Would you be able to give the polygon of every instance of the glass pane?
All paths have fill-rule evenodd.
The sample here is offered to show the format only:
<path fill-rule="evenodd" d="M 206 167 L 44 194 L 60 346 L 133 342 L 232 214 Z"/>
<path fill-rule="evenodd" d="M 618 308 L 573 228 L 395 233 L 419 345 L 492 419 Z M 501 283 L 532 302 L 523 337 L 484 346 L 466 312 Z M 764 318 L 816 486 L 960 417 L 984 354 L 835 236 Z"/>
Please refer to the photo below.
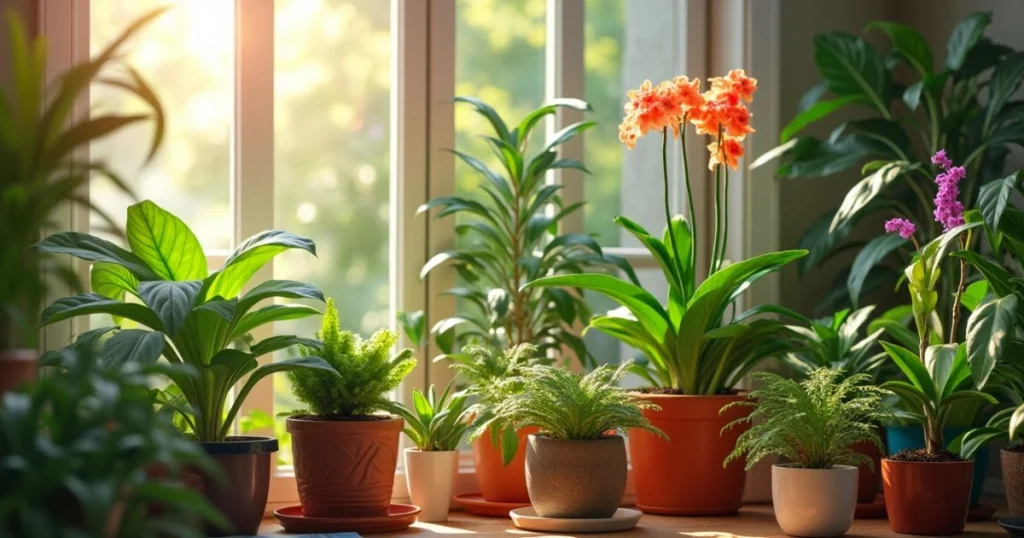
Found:
<path fill-rule="evenodd" d="M 288 252 L 275 259 L 274 277 L 313 283 L 335 300 L 343 328 L 366 334 L 391 325 L 389 310 L 389 142 L 391 39 L 390 32 L 391 2 L 377 0 L 275 0 L 275 227 L 313 238 L 317 246 L 318 260 L 302 252 Z M 275 376 L 275 412 L 292 410 L 301 404 L 293 398 L 287 376 Z M 276 323 L 276 333 L 312 336 L 320 324 L 320 317 Z M 283 445 L 279 455 L 284 464 L 291 460 L 290 442 L 279 419 L 277 431 Z"/>
<path fill-rule="evenodd" d="M 226 250 L 231 247 L 232 223 L 230 216 L 230 140 L 233 106 L 233 1 L 177 0 L 170 9 L 136 35 L 127 46 L 126 60 L 142 74 L 156 91 L 165 109 L 167 129 L 161 151 L 148 166 L 142 167 L 151 139 L 151 124 L 133 126 L 92 145 L 90 151 L 95 158 L 103 159 L 131 185 L 139 199 L 150 199 L 183 219 L 194 231 L 205 248 L 211 250 Z M 91 0 L 90 5 L 90 49 L 96 55 L 134 20 L 153 9 L 167 5 L 166 0 Z M 89 92 L 93 111 L 127 114 L 141 110 L 144 105 L 120 92 L 95 84 Z M 91 182 L 90 198 L 93 202 L 123 224 L 126 207 L 133 201 L 104 181 Z"/>

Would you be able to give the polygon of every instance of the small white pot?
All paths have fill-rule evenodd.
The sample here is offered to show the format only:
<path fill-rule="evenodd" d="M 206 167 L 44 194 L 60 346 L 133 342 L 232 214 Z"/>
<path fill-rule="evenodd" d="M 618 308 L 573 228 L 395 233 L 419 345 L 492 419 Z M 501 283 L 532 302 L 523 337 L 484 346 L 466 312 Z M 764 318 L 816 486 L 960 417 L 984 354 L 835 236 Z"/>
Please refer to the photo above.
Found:
<path fill-rule="evenodd" d="M 450 500 L 452 494 L 454 478 L 458 470 L 458 451 L 421 451 L 415 448 L 406 448 L 404 454 L 406 478 L 411 503 L 421 508 L 418 520 L 422 522 L 447 522 Z"/>
<path fill-rule="evenodd" d="M 822 538 L 842 536 L 849 530 L 853 522 L 856 504 L 858 481 L 858 469 L 851 466 L 836 466 L 831 469 L 807 469 L 794 467 L 790 464 L 777 464 L 772 467 L 772 494 L 774 510 L 778 524 L 786 534 L 799 537 Z"/>

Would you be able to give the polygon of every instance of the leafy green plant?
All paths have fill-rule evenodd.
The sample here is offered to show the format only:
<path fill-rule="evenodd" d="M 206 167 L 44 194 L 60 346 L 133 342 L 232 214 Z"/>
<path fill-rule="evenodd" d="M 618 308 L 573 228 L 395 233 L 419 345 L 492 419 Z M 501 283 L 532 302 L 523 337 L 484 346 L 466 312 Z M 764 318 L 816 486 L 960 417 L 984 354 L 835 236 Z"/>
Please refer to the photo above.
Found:
<path fill-rule="evenodd" d="M 218 471 L 199 446 L 185 439 L 155 408 L 148 377 L 167 369 L 132 362 L 104 367 L 102 358 L 97 356 L 84 344 L 61 351 L 60 368 L 18 392 L 5 393 L 0 410 L 0 517 L 0 536 L 138 538 L 174 536 L 185 538 L 206 536 L 202 524 L 206 522 L 227 528 L 228 523 L 199 492 L 187 486 L 184 473 L 188 469 L 202 469 L 208 476 L 219 477 Z"/>
<path fill-rule="evenodd" d="M 147 329 L 120 329 L 105 342 L 104 357 L 108 363 L 140 362 L 150 364 L 162 356 L 172 364 L 187 364 L 190 368 L 168 373 L 188 407 L 183 417 L 200 442 L 224 441 L 245 398 L 259 380 L 268 375 L 297 368 L 312 368 L 333 372 L 329 365 L 315 355 L 288 359 L 260 366 L 256 358 L 300 343 L 315 349 L 316 341 L 291 335 L 276 335 L 250 345 L 246 343 L 250 332 L 273 321 L 296 319 L 321 313 L 315 308 L 303 305 L 274 304 L 258 307 L 265 299 L 280 298 L 324 300 L 320 291 L 308 284 L 286 280 L 268 280 L 242 293 L 252 277 L 277 254 L 293 248 L 315 254 L 313 241 L 279 230 L 264 231 L 242 242 L 229 256 L 220 270 L 208 275 L 205 253 L 192 231 L 181 220 L 148 200 L 128 207 L 126 234 L 130 251 L 96 236 L 74 232 L 54 233 L 34 246 L 50 254 L 67 254 L 94 263 L 91 275 L 91 292 L 57 300 L 42 312 L 42 323 L 46 325 L 90 314 L 110 314 L 119 325 L 130 321 Z M 224 411 L 233 386 L 245 379 L 230 408 Z"/>
<path fill-rule="evenodd" d="M 367 415 L 378 411 L 391 410 L 393 406 L 388 399 L 388 393 L 398 387 L 404 377 L 417 365 L 411 349 L 405 349 L 394 355 L 390 352 L 397 341 L 397 336 L 394 332 L 385 330 L 378 331 L 368 340 L 363 340 L 352 332 L 341 330 L 337 312 L 332 299 L 328 299 L 327 307 L 318 336 L 323 345 L 303 346 L 305 353 L 317 353 L 337 375 L 326 375 L 316 370 L 292 370 L 287 373 L 296 398 L 308 406 L 308 410 L 296 411 L 294 415 L 308 414 L 341 419 L 358 415 Z"/>
<path fill-rule="evenodd" d="M 460 392 L 452 393 L 453 382 L 450 382 L 439 397 L 436 393 L 435 386 L 431 386 L 426 396 L 418 390 L 413 391 L 413 405 L 412 409 L 397 403 L 390 409 L 405 420 L 406 426 L 404 431 L 417 448 L 422 451 L 450 451 L 457 450 L 459 444 L 468 430 L 472 415 L 472 410 L 467 404 L 467 394 Z"/>
<path fill-rule="evenodd" d="M 465 382 L 464 391 L 478 399 L 474 409 L 478 416 L 486 420 L 491 412 L 490 408 L 523 390 L 522 377 L 529 367 L 551 364 L 551 360 L 540 355 L 537 347 L 530 344 L 521 344 L 512 348 L 501 351 L 485 346 L 471 345 L 464 348 L 464 353 L 450 355 L 445 358 L 451 362 L 451 367 Z"/>
<path fill-rule="evenodd" d="M 736 168 L 743 147 L 735 129 L 744 134 L 752 131 L 744 101 L 750 101 L 757 82 L 737 70 L 724 77 L 709 79 L 712 89 L 701 95 L 698 82 L 681 76 L 653 87 L 648 80 L 638 90 L 630 91 L 626 117 L 620 127 L 620 137 L 630 149 L 644 133 L 661 132 L 665 218 L 667 227 L 659 239 L 636 223 L 620 215 L 614 221 L 646 247 L 663 272 L 669 291 L 666 304 L 638 285 L 606 274 L 574 274 L 547 276 L 529 283 L 526 288 L 568 287 L 585 289 L 603 294 L 624 307 L 590 319 L 589 326 L 615 338 L 645 354 L 647 366 L 633 369 L 653 385 L 686 394 L 716 394 L 730 391 L 749 370 L 762 360 L 788 352 L 796 345 L 784 324 L 774 319 L 753 319 L 761 314 L 782 314 L 806 323 L 804 316 L 775 305 L 762 305 L 738 314 L 726 315 L 730 305 L 757 280 L 806 255 L 805 249 L 769 253 L 726 265 L 725 261 L 728 239 L 728 205 L 721 202 L 728 197 L 728 167 Z M 693 206 L 685 140 L 689 122 L 696 124 L 697 133 L 714 135 L 709 164 L 715 175 L 715 229 L 706 279 L 698 286 L 696 261 L 700 236 L 683 216 L 671 216 L 667 155 L 667 146 L 674 133 L 679 133 L 688 205 L 692 216 Z M 653 118 L 660 122 L 656 129 L 649 126 Z"/>
<path fill-rule="evenodd" d="M 833 368 L 842 370 L 848 375 L 866 374 L 875 378 L 885 362 L 886 354 L 877 347 L 878 339 L 884 329 L 868 330 L 868 334 L 862 337 L 861 330 L 868 321 L 875 307 L 870 305 L 852 312 L 848 309 L 843 309 L 831 316 L 818 320 L 812 320 L 809 327 L 790 325 L 789 330 L 800 336 L 802 346 L 798 349 L 788 352 L 783 356 L 787 365 L 801 377 L 805 377 L 820 368 Z"/>
<path fill-rule="evenodd" d="M 752 391 L 749 400 L 732 403 L 723 410 L 733 407 L 751 407 L 755 410 L 747 416 L 731 422 L 726 429 L 742 423 L 752 423 L 751 428 L 740 435 L 734 450 L 724 463 L 728 463 L 746 455 L 746 469 L 750 469 L 764 456 L 775 455 L 786 458 L 801 468 L 814 469 L 830 469 L 837 465 L 857 466 L 865 463 L 873 467 L 871 459 L 850 449 L 855 443 L 870 442 L 885 451 L 877 432 L 877 425 L 889 415 L 883 403 L 884 392 L 870 383 L 871 377 L 866 374 L 849 374 L 839 369 L 823 367 L 812 371 L 800 382 L 767 372 L 759 372 L 752 375 L 754 380 L 763 384 L 763 388 Z"/>
<path fill-rule="evenodd" d="M 545 182 L 546 172 L 559 169 L 574 169 L 589 173 L 579 160 L 558 158 L 557 147 L 596 124 L 592 122 L 577 122 L 554 134 L 532 158 L 528 158 L 528 145 L 535 127 L 561 107 L 587 112 L 591 107 L 579 99 L 556 99 L 531 112 L 511 130 L 493 108 L 478 99 L 458 96 L 454 101 L 470 105 L 492 125 L 495 136 L 484 136 L 504 170 L 496 172 L 477 157 L 455 150 L 451 152 L 483 177 L 479 197 L 448 196 L 435 198 L 419 208 L 420 213 L 439 208 L 436 217 L 456 216 L 455 230 L 459 237 L 455 248 L 434 255 L 422 268 L 421 278 L 444 264 L 453 266 L 465 284 L 443 292 L 463 300 L 471 313 L 441 320 L 431 328 L 446 354 L 473 342 L 500 348 L 532 343 L 543 353 L 571 349 L 583 364 L 591 364 L 592 358 L 573 329 L 574 323 L 588 319 L 591 313 L 581 295 L 558 289 L 523 289 L 522 285 L 543 275 L 614 269 L 624 270 L 635 283 L 637 278 L 624 259 L 604 253 L 595 239 L 585 233 L 558 234 L 559 223 L 579 209 L 582 202 L 563 207 L 559 192 L 564 186 Z"/>
<path fill-rule="evenodd" d="M 811 253 L 799 263 L 800 275 L 805 275 L 836 253 L 853 248 L 860 250 L 849 271 L 840 275 L 835 287 L 846 291 L 834 295 L 827 309 L 846 302 L 857 306 L 859 298 L 872 289 L 891 289 L 901 275 L 895 267 L 904 266 L 908 255 L 893 236 L 880 236 L 863 245 L 849 236 L 858 223 L 881 213 L 895 212 L 918 223 L 928 223 L 927 235 L 934 237 L 940 231 L 931 218 L 931 203 L 939 187 L 932 177 L 939 169 L 927 157 L 944 148 L 953 161 L 963 163 L 968 173 L 960 186 L 967 208 L 983 201 L 983 189 L 1002 178 L 1010 145 L 1024 145 L 1024 100 L 1012 100 L 1024 75 L 1024 54 L 984 37 L 993 14 L 979 11 L 966 17 L 954 28 L 947 43 L 945 60 L 938 66 L 926 39 L 915 28 L 882 20 L 868 24 L 864 31 L 884 34 L 890 41 L 889 50 L 881 54 L 863 38 L 842 32 L 823 33 L 814 38 L 814 60 L 823 81 L 810 88 L 801 100 L 798 114 L 782 129 L 779 146 L 765 153 L 751 166 L 756 167 L 781 157 L 777 175 L 782 178 L 827 178 L 864 162 L 860 172 L 865 176 L 848 194 L 839 207 L 828 210 L 806 230 L 797 245 Z M 825 140 L 801 133 L 808 125 L 822 121 L 844 108 L 856 108 L 869 113 L 861 119 L 839 123 Z M 943 319 L 948 321 L 955 282 L 947 281 L 939 297 Z"/>
<path fill-rule="evenodd" d="M 52 224 L 52 213 L 62 204 L 76 204 L 94 212 L 116 231 L 119 227 L 80 192 L 93 177 L 103 177 L 130 195 L 128 185 L 102 162 L 82 156 L 79 149 L 132 125 L 151 121 L 155 126 L 147 161 L 159 149 L 164 133 L 164 112 L 157 97 L 144 79 L 122 60 L 120 53 L 123 44 L 164 10 L 153 11 L 134 22 L 95 57 L 71 67 L 50 84 L 45 84 L 47 57 L 44 38 L 28 39 L 24 22 L 11 10 L 6 11 L 11 55 L 1 63 L 10 67 L 11 85 L 0 89 L 0 169 L 4 170 L 0 184 L 0 237 L 4 237 L 4 248 L 0 250 L 0 350 L 18 347 L 35 347 L 39 309 L 49 285 L 60 281 L 72 289 L 81 288 L 76 274 L 58 260 L 29 249 L 39 238 L 44 228 Z M 141 112 L 129 115 L 95 114 L 81 120 L 73 113 L 74 105 L 93 84 L 108 86 L 140 100 L 144 106 Z"/>
<path fill-rule="evenodd" d="M 540 429 L 540 435 L 562 440 L 588 440 L 604 438 L 611 430 L 644 429 L 667 439 L 663 432 L 652 425 L 641 413 L 646 409 L 660 409 L 656 404 L 616 386 L 632 365 L 628 361 L 614 369 L 609 365 L 602 365 L 584 376 L 555 366 L 526 366 L 517 382 L 522 384 L 522 390 L 505 398 L 493 407 L 491 417 L 479 424 L 471 434 L 471 438 L 479 437 L 488 431 L 501 433 L 502 453 L 506 466 L 515 455 L 518 443 L 516 435 L 506 433 L 534 425 Z"/>

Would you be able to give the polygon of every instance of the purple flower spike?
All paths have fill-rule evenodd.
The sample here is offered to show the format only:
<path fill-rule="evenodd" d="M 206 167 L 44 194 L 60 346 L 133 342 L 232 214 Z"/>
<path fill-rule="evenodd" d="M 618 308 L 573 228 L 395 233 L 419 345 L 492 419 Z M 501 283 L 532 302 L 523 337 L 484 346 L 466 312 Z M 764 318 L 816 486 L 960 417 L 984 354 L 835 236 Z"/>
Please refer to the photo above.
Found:
<path fill-rule="evenodd" d="M 943 165 L 946 169 L 946 173 L 941 173 L 935 178 L 939 188 L 934 201 L 935 205 L 934 216 L 935 220 L 943 225 L 943 230 L 947 231 L 963 224 L 964 220 L 963 216 L 964 208 L 963 204 L 958 200 L 959 192 L 958 184 L 966 175 L 966 170 L 960 166 L 953 166 L 951 162 L 948 166 Z M 933 162 L 943 153 L 940 157 L 945 158 L 944 152 L 938 152 L 933 158 Z"/>
<path fill-rule="evenodd" d="M 944 169 L 949 169 L 952 165 L 952 161 L 947 157 L 946 150 L 942 149 L 934 154 L 931 158 L 931 163 L 939 166 Z"/>
<path fill-rule="evenodd" d="M 902 218 L 894 218 L 885 222 L 884 228 L 887 233 L 898 233 L 903 239 L 909 239 L 916 231 L 916 227 L 910 220 Z"/>

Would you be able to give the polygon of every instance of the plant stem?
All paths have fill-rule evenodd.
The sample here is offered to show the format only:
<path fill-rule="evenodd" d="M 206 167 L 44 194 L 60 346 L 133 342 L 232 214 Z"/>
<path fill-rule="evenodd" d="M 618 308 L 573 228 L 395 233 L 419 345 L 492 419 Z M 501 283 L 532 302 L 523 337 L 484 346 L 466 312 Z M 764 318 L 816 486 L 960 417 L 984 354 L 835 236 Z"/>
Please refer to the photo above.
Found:
<path fill-rule="evenodd" d="M 952 308 L 950 329 L 948 339 L 949 344 L 955 343 L 957 336 L 957 332 L 960 315 L 961 298 L 966 286 L 967 264 L 965 260 L 960 259 L 960 279 Z M 965 235 L 962 234 L 959 239 L 961 250 L 965 250 L 967 248 Z"/>
<path fill-rule="evenodd" d="M 687 153 L 685 143 L 686 136 L 685 132 L 686 116 L 684 116 L 679 128 L 680 132 L 680 142 L 682 155 L 683 171 L 685 182 L 689 214 L 688 215 L 691 231 L 691 244 L 689 260 L 689 266 L 692 271 L 696 264 L 696 255 L 698 243 L 698 236 L 692 191 L 688 165 Z"/>
<path fill-rule="evenodd" d="M 669 136 L 668 128 L 667 127 L 662 130 L 663 137 L 662 144 L 662 160 L 664 196 L 663 196 L 666 225 L 672 249 L 673 258 L 678 258 L 678 252 L 677 241 L 671 223 L 671 213 L 669 195 L 669 182 L 667 166 L 667 147 Z M 681 286 L 681 274 L 677 274 L 677 284 Z"/>
<path fill-rule="evenodd" d="M 722 165 L 722 174 L 724 177 L 723 200 L 723 204 L 722 227 L 723 231 L 721 244 L 719 266 L 720 268 L 727 254 L 729 224 L 728 219 L 728 205 L 729 201 L 728 197 L 729 187 L 729 179 L 728 168 Z"/>
<path fill-rule="evenodd" d="M 720 164 L 715 167 L 715 220 L 714 243 L 712 256 L 709 265 L 708 277 L 717 271 L 717 262 L 721 247 L 720 243 L 721 199 L 721 166 Z"/>

